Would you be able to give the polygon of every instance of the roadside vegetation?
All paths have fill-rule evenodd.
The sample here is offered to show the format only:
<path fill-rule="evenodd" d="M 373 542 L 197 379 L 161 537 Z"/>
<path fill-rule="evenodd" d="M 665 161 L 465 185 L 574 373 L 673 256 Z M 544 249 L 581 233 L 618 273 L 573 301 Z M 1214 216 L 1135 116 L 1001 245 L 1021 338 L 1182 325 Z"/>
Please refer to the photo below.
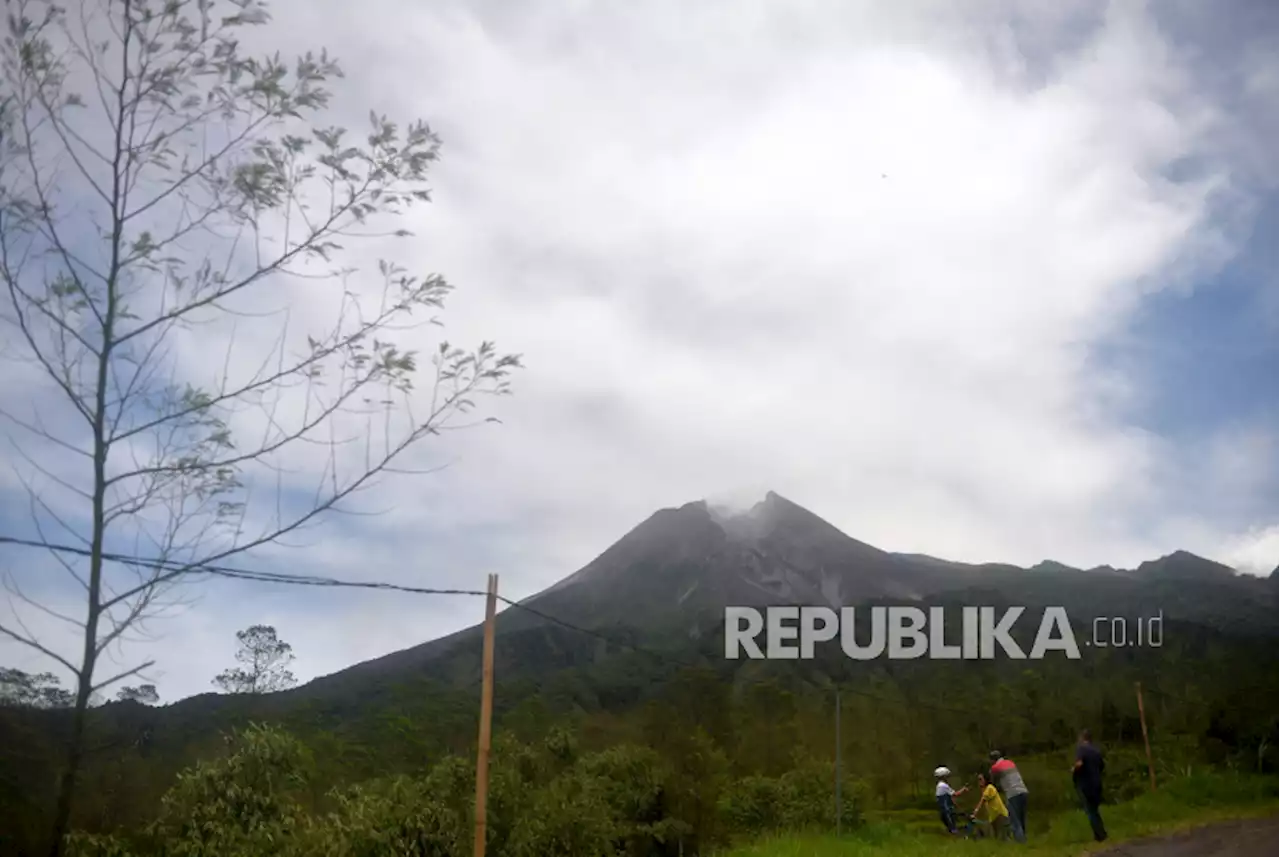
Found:
<path fill-rule="evenodd" d="M 969 682 L 951 684 L 953 673 L 938 669 L 867 675 L 841 684 L 841 838 L 836 840 L 836 739 L 832 689 L 781 668 L 735 675 L 717 664 L 666 672 L 619 654 L 596 665 L 533 678 L 507 668 L 496 703 L 487 818 L 488 855 L 634 856 L 793 853 L 862 847 L 869 854 L 943 853 L 949 845 L 934 805 L 932 771 L 940 763 L 953 769 L 952 785 L 972 784 L 994 746 L 1015 759 L 1030 790 L 1029 825 L 1034 848 L 1084 848 L 1091 840 L 1071 785 L 1073 723 L 1089 724 L 1107 754 L 1104 815 L 1113 840 L 1206 820 L 1275 811 L 1275 690 L 1240 690 L 1266 659 L 1162 658 L 1161 685 L 1186 692 L 1152 694 L 1145 713 L 1159 790 L 1153 795 L 1139 719 L 1120 707 L 1134 691 L 1119 663 L 1092 675 L 1046 662 L 1038 672 L 998 663 L 968 667 Z M 421 680 L 357 688 L 213 694 L 159 707 L 130 698 L 92 708 L 90 759 L 75 806 L 70 853 L 119 857 L 303 855 L 470 855 L 474 826 L 476 690 Z M 19 680 L 0 696 L 0 734 L 8 736 L 0 756 L 0 853 L 48 853 L 57 759 L 70 709 L 47 681 L 11 671 Z M 257 633 L 275 651 L 286 645 L 265 627 Z M 960 810 L 972 809 L 975 790 L 959 799 Z M 271 685 L 273 672 L 247 684 Z"/>
<path fill-rule="evenodd" d="M 897 855 L 971 854 L 996 843 L 949 841 L 933 813 L 909 799 L 895 809 L 867 811 L 865 785 L 855 777 L 845 782 L 841 838 L 834 836 L 833 765 L 813 759 L 780 776 L 729 777 L 727 758 L 707 743 L 691 743 L 683 772 L 651 748 L 629 744 L 585 754 L 569 732 L 556 729 L 541 742 L 523 743 L 505 734 L 495 744 L 491 770 L 486 851 L 496 857 L 589 857 L 654 855 L 679 852 L 758 857 L 840 854 Z M 475 760 L 453 755 L 442 759 L 424 775 L 384 778 L 321 793 L 316 786 L 314 753 L 300 741 L 277 728 L 255 725 L 230 738 L 225 754 L 184 771 L 163 798 L 156 818 L 139 831 L 72 835 L 67 852 L 78 857 L 150 857 L 154 855 L 234 855 L 238 857 L 396 855 L 451 857 L 472 853 Z M 1275 813 L 1275 778 L 1222 769 L 1189 770 L 1163 784 L 1159 791 L 1131 796 L 1134 785 L 1121 751 L 1117 794 L 1128 798 L 1106 808 L 1113 842 L 1218 819 Z M 1041 808 L 1030 817 L 1031 854 L 1067 854 L 1084 852 L 1090 839 L 1082 813 L 1072 811 L 1065 790 L 1047 786 L 1038 792 Z M 1048 758 L 1028 760 L 1029 781 L 1049 785 Z"/>
<path fill-rule="evenodd" d="M 1044 857 L 1063 857 L 1112 848 L 1124 842 L 1143 837 L 1168 834 L 1211 823 L 1242 818 L 1275 818 L 1277 806 L 1276 778 L 1228 771 L 1206 771 L 1178 777 L 1162 784 L 1157 791 L 1102 808 L 1110 837 L 1104 844 L 1093 844 L 1083 812 L 1061 809 L 1031 817 L 1029 841 L 1016 852 Z M 726 857 L 939 857 L 1001 852 L 1008 844 L 992 842 L 951 840 L 942 830 L 935 813 L 909 809 L 876 813 L 859 829 L 839 838 L 829 834 L 776 836 L 729 851 Z"/>

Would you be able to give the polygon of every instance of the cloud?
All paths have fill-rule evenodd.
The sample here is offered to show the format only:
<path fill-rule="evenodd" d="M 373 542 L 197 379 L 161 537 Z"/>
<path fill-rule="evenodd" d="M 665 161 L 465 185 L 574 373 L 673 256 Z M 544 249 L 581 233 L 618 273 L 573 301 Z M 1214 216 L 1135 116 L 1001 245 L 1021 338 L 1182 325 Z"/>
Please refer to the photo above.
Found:
<path fill-rule="evenodd" d="M 1258 527 L 1238 536 L 1223 546 L 1218 554 L 1224 562 L 1238 569 L 1249 573 L 1263 575 L 1268 574 L 1280 564 L 1277 559 L 1280 554 L 1280 531 L 1275 525 L 1268 527 Z"/>
<path fill-rule="evenodd" d="M 285 53 L 323 43 L 340 49 L 348 72 L 335 109 L 357 125 L 368 108 L 428 118 L 445 140 L 431 208 L 414 216 L 415 240 L 371 243 L 352 256 L 365 268 L 389 252 L 413 271 L 440 271 L 459 286 L 444 313 L 451 342 L 491 338 L 526 357 L 515 397 L 483 406 L 505 422 L 430 442 L 419 463 L 454 463 L 433 477 L 389 479 L 367 502 L 383 516 L 327 519 L 297 550 L 261 551 L 253 563 L 418 585 L 480 587 L 486 572 L 499 571 L 506 595 L 526 596 L 575 570 L 658 507 L 773 488 L 872 545 L 963 560 L 1130 565 L 1183 547 L 1260 571 L 1275 554 L 1274 425 L 1235 425 L 1227 414 L 1210 436 L 1178 441 L 1141 428 L 1130 415 L 1150 391 L 1094 358 L 1157 293 L 1214 289 L 1214 274 L 1240 247 L 1255 189 L 1267 176 L 1249 100 L 1219 103 L 1217 86 L 1247 78 L 1275 109 L 1274 53 L 1214 48 L 1213 61 L 1233 72 L 1202 79 L 1203 63 L 1142 4 L 794 4 L 783 10 L 734 3 L 530 6 L 505 3 L 278 5 L 269 37 Z M 473 623 L 463 606 L 380 593 L 258 596 L 238 589 L 191 609 L 194 619 L 165 628 L 164 690 L 170 695 L 204 690 L 213 664 L 186 670 L 186 643 L 230 638 L 235 629 L 272 616 L 301 654 L 297 672 L 306 678 Z M 335 308 L 324 295 L 291 287 L 269 303 L 289 305 L 295 339 Z M 186 343 L 178 365 L 194 378 L 226 347 L 228 330 L 204 329 Z M 269 349 L 276 322 L 239 323 L 233 357 L 243 369 Z M 325 454 L 299 450 L 290 463 L 313 480 Z M 434 342 L 418 331 L 402 340 L 427 350 Z"/>

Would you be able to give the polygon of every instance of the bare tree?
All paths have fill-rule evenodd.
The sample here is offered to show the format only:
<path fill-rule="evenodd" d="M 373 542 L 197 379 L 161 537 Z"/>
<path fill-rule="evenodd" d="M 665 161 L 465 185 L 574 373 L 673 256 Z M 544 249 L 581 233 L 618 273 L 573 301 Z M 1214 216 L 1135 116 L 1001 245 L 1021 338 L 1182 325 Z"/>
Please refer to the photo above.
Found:
<path fill-rule="evenodd" d="M 287 667 L 294 659 L 291 645 L 278 639 L 276 630 L 273 626 L 255 625 L 237 633 L 239 644 L 235 659 L 245 666 L 226 669 L 214 679 L 213 683 L 228 693 L 251 694 L 275 692 L 294 686 L 296 679 Z"/>
<path fill-rule="evenodd" d="M 401 128 L 376 114 L 363 140 L 313 122 L 329 105 L 327 82 L 340 75 L 338 64 L 322 51 L 287 65 L 277 57 L 251 57 L 238 39 L 269 20 L 262 3 L 238 0 L 7 0 L 8 32 L 0 52 L 0 277 L 7 297 L 0 340 L 14 365 L 1 382 L 24 393 L 0 397 L 36 533 L 84 598 L 80 616 L 27 596 L 12 578 L 15 618 L 0 634 L 37 649 L 75 676 L 75 712 L 55 814 L 53 855 L 62 847 L 82 759 L 87 709 L 99 690 L 148 668 L 148 662 L 97 675 L 102 653 L 145 630 L 145 619 L 176 603 L 174 586 L 224 570 L 235 556 L 275 544 L 393 474 L 409 472 L 402 461 L 417 442 L 458 425 L 478 395 L 505 393 L 518 360 L 485 343 L 471 353 L 442 342 L 432 347 L 428 383 L 416 390 L 420 361 L 403 343 L 410 323 L 440 307 L 450 288 L 439 275 L 413 276 L 398 265 L 380 260 L 373 281 L 359 278 L 348 244 L 410 235 L 373 226 L 430 198 L 425 178 L 440 149 L 437 137 L 421 121 Z M 38 639 L 23 622 L 21 611 L 35 610 L 74 628 L 81 641 L 73 654 Z"/>

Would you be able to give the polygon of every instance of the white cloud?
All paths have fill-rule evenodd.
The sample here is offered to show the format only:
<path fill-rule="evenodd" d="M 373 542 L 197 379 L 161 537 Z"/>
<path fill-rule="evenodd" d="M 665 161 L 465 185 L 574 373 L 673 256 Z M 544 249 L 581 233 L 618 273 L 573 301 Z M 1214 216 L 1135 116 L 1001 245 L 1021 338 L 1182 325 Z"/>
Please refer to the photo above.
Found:
<path fill-rule="evenodd" d="M 445 309 L 451 341 L 490 339 L 527 357 L 515 397 L 494 406 L 507 424 L 451 437 L 433 452 L 460 461 L 437 477 L 392 480 L 370 503 L 395 510 L 384 518 L 329 525 L 287 561 L 330 573 L 427 585 L 480 586 L 487 571 L 502 572 L 506 593 L 526 595 L 575 570 L 654 509 L 704 496 L 774 488 L 873 545 L 964 560 L 1130 565 L 1184 547 L 1253 567 L 1275 546 L 1274 510 L 1197 503 L 1196 492 L 1252 494 L 1271 477 L 1227 440 L 1187 477 L 1185 450 L 1116 418 L 1143 393 L 1089 358 L 1151 292 L 1203 279 L 1239 237 L 1217 213 L 1243 190 L 1238 160 L 1252 150 L 1139 4 L 1088 4 L 1070 12 L 1006 4 L 951 5 L 807 3 L 776 9 L 728 4 L 574 4 L 534 10 L 521 4 L 370 3 L 278 4 L 271 35 L 285 51 L 327 42 L 345 61 L 349 77 L 338 106 L 359 119 L 369 107 L 429 119 L 445 138 L 434 205 L 413 224 L 420 239 L 391 245 L 405 266 L 443 272 L 461 288 Z M 279 602 L 280 632 L 300 649 L 299 674 L 313 675 L 471 623 L 471 615 L 376 593 L 342 600 L 319 625 Z M 225 635 L 262 617 L 247 604 L 201 622 Z M 169 695 L 206 688 L 166 654 Z M 222 348 L 206 330 L 187 353 L 188 370 Z M 317 318 L 331 305 L 310 296 L 292 307 L 294 321 Z M 197 632 L 173 624 L 164 645 L 176 652 Z M 1249 78 L 1274 95 L 1275 77 L 1255 68 Z M 1274 425 L 1243 430 L 1274 447 Z M 1199 169 L 1192 181 L 1167 178 L 1188 162 Z"/>
<path fill-rule="evenodd" d="M 1280 565 L 1280 530 L 1274 526 L 1253 528 L 1247 532 L 1233 538 L 1216 553 L 1222 561 L 1242 571 L 1254 574 L 1266 575 Z"/>

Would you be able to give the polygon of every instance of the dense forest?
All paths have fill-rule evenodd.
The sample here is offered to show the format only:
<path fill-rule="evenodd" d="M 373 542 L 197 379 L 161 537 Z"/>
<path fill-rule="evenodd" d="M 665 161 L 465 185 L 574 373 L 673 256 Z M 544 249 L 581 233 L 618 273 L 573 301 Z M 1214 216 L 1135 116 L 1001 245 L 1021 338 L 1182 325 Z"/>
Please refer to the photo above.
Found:
<path fill-rule="evenodd" d="M 971 779 L 993 746 L 1018 759 L 1041 811 L 1067 807 L 1073 798 L 1065 770 L 1077 728 L 1088 725 L 1108 752 L 1108 798 L 1123 801 L 1148 787 L 1135 683 L 1139 681 L 1158 780 L 1208 765 L 1261 773 L 1276 771 L 1276 659 L 1274 639 L 1238 638 L 1195 626 L 1170 626 L 1160 650 L 1123 649 L 1097 653 L 1090 661 L 851 662 L 837 652 L 802 663 L 724 661 L 712 636 L 684 655 L 628 643 L 620 630 L 614 651 L 595 636 L 552 626 L 499 642 L 488 837 L 492 854 L 599 854 L 616 845 L 624 854 L 705 853 L 705 848 L 774 831 L 830 827 L 835 823 L 835 764 L 840 759 L 844 824 L 851 829 L 868 808 L 931 805 L 931 770 L 942 763 Z M 279 854 L 263 843 L 284 841 L 299 854 L 465 854 L 471 841 L 479 687 L 423 678 L 386 683 L 362 696 L 307 695 L 305 687 L 283 693 L 209 695 L 158 708 L 128 698 L 93 709 L 93 755 L 75 804 L 74 828 L 93 837 L 81 840 L 79 853 L 157 854 L 184 837 L 213 835 L 194 854 Z M 47 829 L 54 777 L 32 775 L 56 766 L 59 709 L 27 704 L 3 709 L 5 849 L 34 848 Z M 556 665 L 533 671 L 526 660 L 547 650 L 560 652 Z M 192 833 L 203 812 L 217 833 Z"/>

